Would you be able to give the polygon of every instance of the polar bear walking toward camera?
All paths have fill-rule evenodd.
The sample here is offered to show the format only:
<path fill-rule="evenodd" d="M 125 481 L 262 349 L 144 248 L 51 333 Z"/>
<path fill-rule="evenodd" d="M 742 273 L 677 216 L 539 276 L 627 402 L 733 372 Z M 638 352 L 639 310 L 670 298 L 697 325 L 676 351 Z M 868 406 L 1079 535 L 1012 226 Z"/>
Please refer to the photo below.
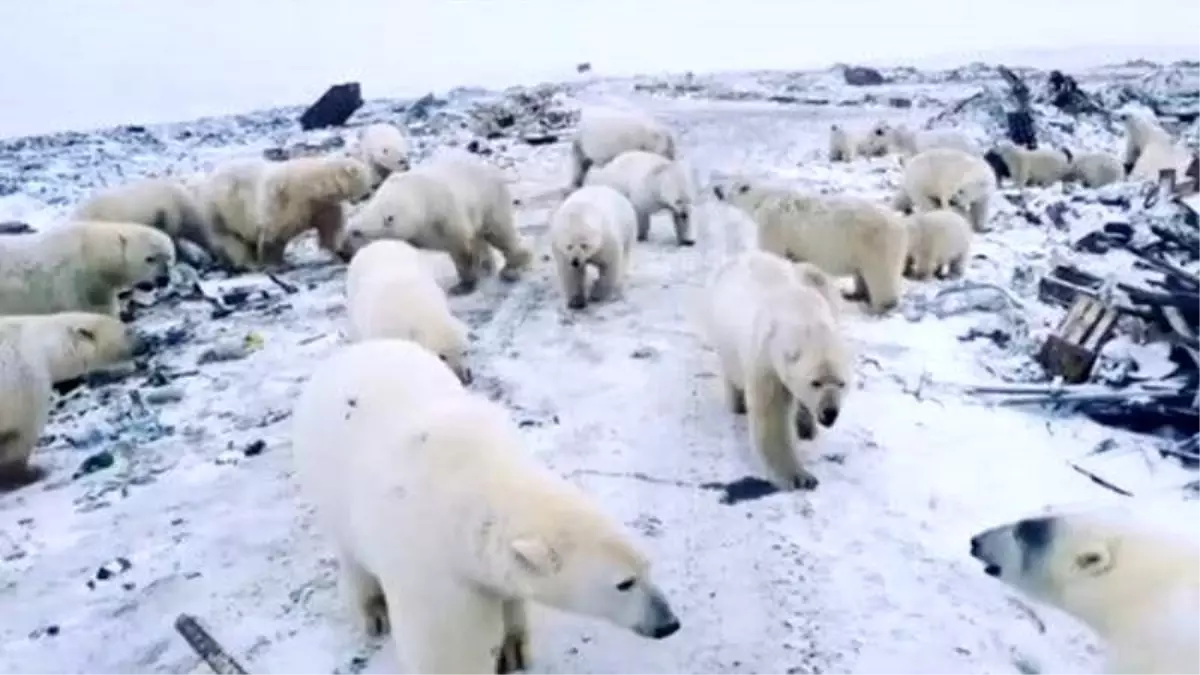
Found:
<path fill-rule="evenodd" d="M 387 123 L 375 123 L 363 127 L 360 131 L 352 155 L 367 165 L 375 172 L 375 184 L 379 183 L 393 173 L 407 171 L 410 167 L 410 155 L 411 151 L 409 139 L 397 126 Z"/>
<path fill-rule="evenodd" d="M 341 248 L 343 257 L 349 259 L 357 250 L 371 241 L 382 239 L 399 239 L 420 248 L 445 251 L 454 263 L 459 279 L 452 293 L 461 294 L 474 290 L 482 273 L 488 273 L 494 266 L 492 247 L 501 253 L 506 262 L 499 276 L 507 282 L 516 281 L 532 262 L 532 253 L 516 229 L 512 195 L 502 171 L 465 152 L 445 153 L 406 172 L 392 174 L 351 218 Z"/>
<path fill-rule="evenodd" d="M 465 361 L 469 342 L 467 325 L 452 314 L 445 293 L 428 268 L 423 265 L 419 252 L 406 242 L 395 240 L 381 240 L 370 243 L 355 254 L 347 271 L 347 311 L 350 327 L 348 337 L 353 341 L 383 338 L 409 339 L 427 349 L 450 367 L 464 384 L 472 382 L 471 372 Z"/>
<path fill-rule="evenodd" d="M 598 510 L 582 491 L 545 468 L 528 453 L 522 435 L 505 408 L 463 388 L 451 372 L 427 351 L 406 340 L 379 339 L 347 345 L 317 369 L 297 401 L 292 432 L 298 478 L 337 550 L 342 591 L 369 634 L 390 632 L 410 673 L 508 673 L 531 666 L 531 645 L 525 603 L 537 602 L 568 612 L 602 619 L 646 637 L 662 639 L 681 628 L 663 592 L 653 583 L 649 563 L 614 522 Z"/>
<path fill-rule="evenodd" d="M 603 301 L 619 294 L 626 274 L 636 229 L 637 215 L 633 204 L 617 190 L 604 185 L 593 185 L 580 188 L 567 197 L 551 216 L 549 237 L 562 291 L 569 309 L 583 309 L 589 301 Z M 589 294 L 585 292 L 588 266 L 596 267 L 598 275 Z"/>
<path fill-rule="evenodd" d="M 132 330 L 117 319 L 106 315 L 81 312 L 62 312 L 54 314 L 0 317 L 0 491 L 17 488 L 38 480 L 46 472 L 29 464 L 29 459 L 48 420 L 53 403 L 52 385 L 81 376 L 97 368 L 128 359 L 142 350 L 143 343 Z"/>
<path fill-rule="evenodd" d="M 770 479 L 781 489 L 814 489 L 819 482 L 798 457 L 799 441 L 815 441 L 820 427 L 831 427 L 839 417 L 853 364 L 848 345 L 841 334 L 835 316 L 821 292 L 799 279 L 796 269 L 784 259 L 764 251 L 748 251 L 726 262 L 717 270 L 707 288 L 699 314 L 701 331 L 717 353 L 730 407 L 735 414 L 748 414 L 751 444 L 767 468 Z"/>
<path fill-rule="evenodd" d="M 758 247 L 793 261 L 813 263 L 833 276 L 854 275 L 855 291 L 848 297 L 866 301 L 873 312 L 884 313 L 898 305 L 908 247 L 908 230 L 900 216 L 886 207 L 860 197 L 807 194 L 741 179 L 735 179 L 714 185 L 713 191 L 718 199 L 742 211 L 757 225 Z"/>
<path fill-rule="evenodd" d="M 118 316 L 119 311 L 118 293 L 135 287 L 166 286 L 171 268 L 175 261 L 175 249 L 170 237 L 156 229 L 139 224 L 98 221 L 73 221 L 32 235 L 17 237 L 0 237 L 0 315 L 33 314 L 49 314 L 65 311 L 84 311 Z"/>
<path fill-rule="evenodd" d="M 1200 539 L 1195 528 L 1200 514 L 1193 503 L 1144 504 L 1099 507 L 1030 518 L 982 531 L 971 539 L 971 555 L 985 564 L 985 572 L 1039 601 L 1064 611 L 1091 627 L 1107 643 L 1110 673 L 1200 673 Z"/>
<path fill-rule="evenodd" d="M 969 253 L 972 234 L 970 225 L 962 215 L 951 209 L 938 209 L 908 216 L 909 234 L 909 253 L 906 277 L 918 280 L 925 280 L 933 276 L 940 278 L 957 278 L 962 276 Z"/>
<path fill-rule="evenodd" d="M 690 179 L 682 165 L 657 154 L 643 151 L 629 151 L 620 154 L 609 163 L 590 172 L 584 183 L 588 185 L 606 185 L 615 189 L 629 199 L 637 212 L 637 241 L 644 241 L 648 239 L 651 217 L 660 210 L 670 211 L 673 220 L 677 245 L 682 246 L 692 246 L 695 242 L 691 232 L 693 201 Z"/>
<path fill-rule="evenodd" d="M 576 134 L 571 144 L 572 172 L 570 187 L 577 188 L 583 185 L 587 174 L 592 168 L 603 166 L 624 152 L 638 150 L 654 153 L 670 160 L 678 159 L 674 132 L 665 125 L 643 112 L 603 107 L 584 108 L 581 113 Z"/>
<path fill-rule="evenodd" d="M 988 162 L 981 157 L 952 148 L 936 148 L 922 152 L 911 159 L 905 169 L 902 186 L 892 204 L 902 212 L 914 211 L 918 213 L 941 208 L 953 208 L 963 214 L 976 232 L 985 230 L 989 215 L 990 201 L 997 184 L 996 174 Z"/>

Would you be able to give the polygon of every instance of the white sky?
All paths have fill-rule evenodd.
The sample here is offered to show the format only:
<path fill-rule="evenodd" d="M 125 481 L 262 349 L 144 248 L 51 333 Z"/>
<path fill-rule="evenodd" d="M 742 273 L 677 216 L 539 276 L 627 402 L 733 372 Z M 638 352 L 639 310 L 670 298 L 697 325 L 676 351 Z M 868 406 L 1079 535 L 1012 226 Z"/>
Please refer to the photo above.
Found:
<path fill-rule="evenodd" d="M 982 52 L 1072 48 L 1076 61 L 1088 46 L 1086 61 L 1123 60 L 1133 54 L 1200 57 L 1200 1 L 1177 0 L 763 0 L 503 0 L 0 0 L 0 25 L 6 29 L 0 48 L 0 136 L 127 122 L 153 122 L 232 112 L 265 105 L 307 102 L 336 80 L 361 80 L 365 96 L 408 95 L 465 84 L 497 85 L 564 75 L 579 61 L 590 61 L 604 73 L 824 66 L 836 62 L 908 62 L 939 56 L 962 62 Z"/>

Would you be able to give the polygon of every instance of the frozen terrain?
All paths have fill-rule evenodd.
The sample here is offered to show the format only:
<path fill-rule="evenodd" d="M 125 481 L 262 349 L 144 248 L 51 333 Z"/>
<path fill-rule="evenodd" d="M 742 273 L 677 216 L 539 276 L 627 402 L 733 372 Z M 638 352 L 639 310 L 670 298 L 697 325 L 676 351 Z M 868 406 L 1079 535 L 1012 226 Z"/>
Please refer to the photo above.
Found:
<path fill-rule="evenodd" d="M 1182 475 L 1147 452 L 1152 440 L 1034 407 L 992 407 L 963 393 L 960 385 L 1027 379 L 1030 345 L 1062 312 L 1036 307 L 1008 346 L 982 339 L 1001 321 L 995 313 L 971 312 L 942 319 L 919 308 L 943 282 L 909 283 L 904 310 L 876 319 L 851 308 L 845 324 L 858 352 L 857 381 L 838 425 L 813 449 L 817 491 L 728 499 L 740 479 L 756 475 L 743 419 L 729 415 L 715 378 L 715 358 L 692 331 L 690 305 L 715 263 L 752 244 L 746 221 L 710 200 L 700 206 L 696 247 L 676 248 L 666 220 L 656 220 L 649 243 L 637 246 L 625 299 L 579 312 L 565 311 L 546 257 L 545 222 L 567 177 L 567 143 L 533 146 L 502 138 L 482 144 L 515 181 L 521 229 L 540 254 L 533 271 L 513 286 L 494 279 L 452 305 L 474 328 L 474 387 L 507 404 L 524 429 L 530 450 L 597 498 L 646 547 L 684 625 L 676 637 L 654 643 L 589 620 L 535 614 L 535 669 L 539 672 L 804 672 L 1012 673 L 1030 662 L 1049 672 L 1094 672 L 1099 662 L 1095 643 L 1076 623 L 1047 610 L 1032 612 L 967 556 L 968 538 L 979 529 L 1056 504 L 1122 499 L 1071 467 L 1101 443 L 1116 444 L 1154 475 L 1138 484 L 1137 494 L 1177 488 Z M 394 652 L 359 635 L 336 595 L 330 549 L 292 477 L 287 428 L 292 402 L 313 366 L 342 342 L 344 266 L 329 263 L 307 239 L 290 252 L 297 265 L 276 283 L 257 276 L 207 284 L 208 289 L 250 286 L 249 298 L 229 314 L 214 319 L 212 304 L 187 292 L 187 284 L 139 312 L 138 327 L 163 340 L 151 363 L 126 380 L 83 387 L 64 399 L 34 460 L 52 471 L 47 481 L 0 498 L 0 672 L 208 672 L 171 626 L 179 612 L 196 614 L 250 672 L 394 672 Z M 831 165 L 823 159 L 829 123 L 861 128 L 880 118 L 917 124 L 978 87 L 969 81 L 876 89 L 876 97 L 909 96 L 915 106 L 812 104 L 655 95 L 653 83 L 603 79 L 560 92 L 564 107 L 597 101 L 644 107 L 671 123 L 701 185 L 715 173 L 735 171 L 782 178 L 812 189 L 885 197 L 900 174 L 892 158 Z M 47 227 L 86 191 L 139 175 L 188 172 L 297 140 L 293 108 L 190 123 L 33 139 L 14 145 L 0 183 L 0 217 Z M 967 278 L 1009 284 L 1020 267 L 1043 269 L 1067 234 L 1030 225 L 1009 206 L 999 208 L 992 232 L 979 238 Z M 421 151 L 472 137 L 451 115 L 414 118 L 397 102 L 373 101 L 351 120 L 407 120 Z M 746 91 L 771 78 L 730 75 L 704 90 Z M 805 87 L 841 101 L 856 95 L 816 75 Z M 112 465 L 73 479 L 80 465 L 105 450 Z M 457 92 L 445 106 L 451 113 L 484 93 Z M 1088 141 L 1118 149 L 1111 137 Z M 314 131 L 312 143 L 338 134 Z"/>

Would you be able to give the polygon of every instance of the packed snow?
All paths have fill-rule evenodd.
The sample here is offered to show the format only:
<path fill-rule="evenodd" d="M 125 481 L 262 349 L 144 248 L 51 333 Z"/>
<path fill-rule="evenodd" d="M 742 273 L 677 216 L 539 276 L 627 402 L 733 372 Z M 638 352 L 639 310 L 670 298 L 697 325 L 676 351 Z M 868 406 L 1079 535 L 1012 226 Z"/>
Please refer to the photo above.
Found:
<path fill-rule="evenodd" d="M 729 414 L 716 379 L 716 358 L 694 331 L 692 308 L 712 268 L 754 242 L 747 221 L 712 198 L 700 204 L 696 247 L 676 248 L 666 215 L 657 216 L 649 242 L 636 246 L 624 299 L 578 312 L 566 310 L 549 263 L 545 227 L 568 177 L 567 134 L 546 146 L 474 136 L 467 111 L 511 99 L 495 92 L 456 90 L 421 109 L 410 101 L 369 101 L 342 131 L 296 132 L 297 107 L 173 124 L 7 141 L 0 176 L 0 218 L 49 228 L 87 191 L 143 175 L 179 175 L 302 141 L 335 147 L 359 125 L 383 119 L 408 125 L 420 157 L 445 144 L 474 144 L 514 180 L 520 229 L 539 253 L 534 269 L 515 285 L 490 278 L 472 295 L 452 298 L 452 308 L 473 327 L 473 387 L 510 407 L 532 452 L 595 497 L 645 548 L 684 628 L 670 639 L 652 642 L 590 620 L 542 611 L 534 616 L 535 672 L 880 672 L 931 673 L 1091 672 L 1101 664 L 1097 641 L 1074 620 L 1024 601 L 984 573 L 968 553 L 968 538 L 983 528 L 1062 504 L 1127 500 L 1076 469 L 1098 445 L 1121 448 L 1137 496 L 1177 492 L 1195 474 L 1157 456 L 1155 440 L 1035 406 L 994 406 L 963 391 L 966 385 L 1034 380 L 1032 352 L 1063 311 L 1039 304 L 1027 279 L 1049 267 L 1072 233 L 1032 224 L 1001 197 L 989 233 L 978 236 L 966 278 L 1008 287 L 1023 303 L 1021 310 L 959 312 L 939 319 L 933 294 L 955 282 L 908 282 L 902 308 L 881 318 L 851 307 L 844 324 L 858 354 L 855 383 L 838 424 L 813 449 L 816 491 L 745 496 L 738 487 L 759 471 L 748 449 L 745 420 Z M 393 672 L 399 667 L 389 641 L 364 637 L 337 596 L 331 548 L 292 476 L 287 425 L 293 401 L 312 368 L 344 342 L 344 269 L 305 240 L 290 250 L 294 266 L 275 280 L 256 275 L 203 281 L 215 295 L 247 287 L 243 304 L 219 318 L 185 277 L 157 299 L 138 298 L 137 326 L 161 344 L 150 363 L 128 378 L 81 387 L 63 399 L 32 461 L 51 470 L 48 480 L 0 497 L 0 672 L 203 672 L 206 668 L 171 626 L 179 613 L 194 614 L 250 672 Z M 870 89 L 870 98 L 824 71 L 797 76 L 763 73 L 678 78 L 588 79 L 546 89 L 561 110 L 597 103 L 646 109 L 672 126 L 699 188 L 716 175 L 737 172 L 781 179 L 803 188 L 887 198 L 901 173 L 895 157 L 831 164 L 824 158 L 830 123 L 861 129 L 880 119 L 916 126 L 995 79 L 965 70 L 961 77 L 924 76 Z M 1109 131 L 1077 142 L 1117 153 L 1121 138 Z M 444 256 L 431 254 L 448 286 L 454 271 Z M 1028 191 L 1032 201 L 1063 194 L 1059 187 Z M 969 132 L 993 140 L 997 131 L 981 123 Z"/>

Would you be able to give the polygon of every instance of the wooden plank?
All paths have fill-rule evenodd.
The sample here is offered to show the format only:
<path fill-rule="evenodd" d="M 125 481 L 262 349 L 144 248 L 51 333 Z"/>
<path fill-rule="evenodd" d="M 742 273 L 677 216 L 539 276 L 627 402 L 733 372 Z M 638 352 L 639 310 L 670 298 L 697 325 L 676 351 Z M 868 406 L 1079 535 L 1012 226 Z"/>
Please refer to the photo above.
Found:
<path fill-rule="evenodd" d="M 1051 377 L 1061 376 L 1066 382 L 1074 384 L 1087 381 L 1103 346 L 1111 336 L 1119 313 L 1096 298 L 1080 293 L 1074 299 L 1067 314 L 1054 333 L 1048 336 L 1037 354 L 1037 360 Z"/>

